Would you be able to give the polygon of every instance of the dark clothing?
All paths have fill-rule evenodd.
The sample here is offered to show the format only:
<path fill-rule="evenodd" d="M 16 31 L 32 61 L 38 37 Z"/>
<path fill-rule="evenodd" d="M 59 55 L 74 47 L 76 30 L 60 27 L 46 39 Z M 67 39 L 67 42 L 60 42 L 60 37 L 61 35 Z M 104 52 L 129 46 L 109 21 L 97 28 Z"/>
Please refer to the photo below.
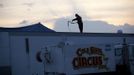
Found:
<path fill-rule="evenodd" d="M 71 21 L 73 21 L 77 20 L 78 25 L 79 27 L 80 33 L 83 33 L 83 24 L 82 19 L 78 14 L 74 15 L 77 17 Z"/>

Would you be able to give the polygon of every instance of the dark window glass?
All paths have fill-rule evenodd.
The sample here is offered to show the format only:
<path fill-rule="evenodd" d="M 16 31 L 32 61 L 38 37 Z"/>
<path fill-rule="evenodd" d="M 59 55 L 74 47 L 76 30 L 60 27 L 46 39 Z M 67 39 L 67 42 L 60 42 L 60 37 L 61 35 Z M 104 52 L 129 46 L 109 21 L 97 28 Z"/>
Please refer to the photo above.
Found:
<path fill-rule="evenodd" d="M 115 56 L 121 56 L 122 54 L 122 48 L 116 48 L 115 51 Z"/>

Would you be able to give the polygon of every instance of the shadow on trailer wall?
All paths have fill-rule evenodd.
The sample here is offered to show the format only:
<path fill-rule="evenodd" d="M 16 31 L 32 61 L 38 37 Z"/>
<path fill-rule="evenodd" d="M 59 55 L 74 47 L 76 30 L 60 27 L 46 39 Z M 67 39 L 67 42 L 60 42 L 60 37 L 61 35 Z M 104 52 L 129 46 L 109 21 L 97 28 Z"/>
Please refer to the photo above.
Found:
<path fill-rule="evenodd" d="M 80 74 L 83 75 L 116 75 L 116 72 L 105 72 L 103 73 L 99 73 L 87 74 Z"/>
<path fill-rule="evenodd" d="M 131 75 L 130 71 L 129 73 L 127 67 L 126 65 L 116 65 L 116 75 Z"/>
<path fill-rule="evenodd" d="M 116 72 L 108 72 L 98 73 L 86 74 L 80 74 L 83 75 L 133 75 L 131 73 L 127 71 L 127 67 L 124 65 L 116 65 Z"/>
<path fill-rule="evenodd" d="M 0 67 L 0 75 L 11 75 L 11 67 L 7 66 L 3 66 L 5 67 Z"/>

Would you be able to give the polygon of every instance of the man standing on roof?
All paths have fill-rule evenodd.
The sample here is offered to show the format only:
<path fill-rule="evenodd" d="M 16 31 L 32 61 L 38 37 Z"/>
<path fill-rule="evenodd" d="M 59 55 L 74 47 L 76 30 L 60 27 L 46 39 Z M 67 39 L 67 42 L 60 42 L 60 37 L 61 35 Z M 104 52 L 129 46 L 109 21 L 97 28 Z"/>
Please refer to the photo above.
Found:
<path fill-rule="evenodd" d="M 83 24 L 81 16 L 80 16 L 77 14 L 75 14 L 75 16 L 76 18 L 71 21 L 77 21 L 79 27 L 80 33 L 83 33 Z"/>

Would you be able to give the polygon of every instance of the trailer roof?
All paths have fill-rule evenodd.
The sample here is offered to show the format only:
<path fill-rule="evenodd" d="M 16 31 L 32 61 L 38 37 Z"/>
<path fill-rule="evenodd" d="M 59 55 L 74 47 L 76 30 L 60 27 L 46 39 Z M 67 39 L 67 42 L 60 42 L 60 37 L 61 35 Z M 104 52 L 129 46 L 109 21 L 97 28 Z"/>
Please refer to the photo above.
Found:
<path fill-rule="evenodd" d="M 12 36 L 86 36 L 97 37 L 101 36 L 99 37 L 134 37 L 134 34 L 124 33 L 123 34 L 117 33 L 85 33 L 71 32 L 58 32 L 52 33 L 54 32 L 50 33 L 52 32 L 45 33 L 41 32 L 10 32 L 8 33 Z"/>

